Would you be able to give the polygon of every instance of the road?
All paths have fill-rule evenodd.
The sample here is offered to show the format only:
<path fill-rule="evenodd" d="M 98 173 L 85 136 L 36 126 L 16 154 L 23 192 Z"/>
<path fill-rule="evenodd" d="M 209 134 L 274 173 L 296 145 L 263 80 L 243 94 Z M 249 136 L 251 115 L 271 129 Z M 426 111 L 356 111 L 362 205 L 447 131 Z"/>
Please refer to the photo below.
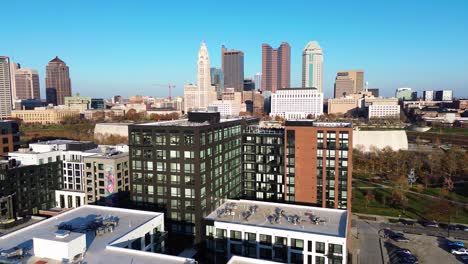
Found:
<path fill-rule="evenodd" d="M 383 263 L 381 250 L 378 231 L 379 231 L 380 227 L 379 223 L 375 222 L 370 222 L 358 219 L 356 221 L 358 236 L 358 240 L 360 244 L 360 251 L 358 259 L 358 264 L 363 263 L 374 263 L 376 264 Z"/>

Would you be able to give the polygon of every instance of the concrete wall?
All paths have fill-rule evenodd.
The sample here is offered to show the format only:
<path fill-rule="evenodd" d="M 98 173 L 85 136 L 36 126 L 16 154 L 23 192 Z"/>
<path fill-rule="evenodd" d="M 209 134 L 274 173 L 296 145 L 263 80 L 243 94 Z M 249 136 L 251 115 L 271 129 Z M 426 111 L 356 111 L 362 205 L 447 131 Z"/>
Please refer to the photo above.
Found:
<path fill-rule="evenodd" d="M 127 137 L 128 139 L 128 125 L 130 125 L 130 123 L 97 123 L 94 130 L 94 135 L 95 139 L 99 139 L 100 140 L 112 135 L 117 136 Z"/>
<path fill-rule="evenodd" d="M 370 151 L 372 147 L 374 147 L 380 150 L 389 147 L 394 151 L 401 150 L 408 150 L 408 142 L 407 138 L 406 131 L 402 130 L 364 131 L 361 131 L 353 130 L 353 148 L 360 148 L 362 147 L 364 151 Z"/>

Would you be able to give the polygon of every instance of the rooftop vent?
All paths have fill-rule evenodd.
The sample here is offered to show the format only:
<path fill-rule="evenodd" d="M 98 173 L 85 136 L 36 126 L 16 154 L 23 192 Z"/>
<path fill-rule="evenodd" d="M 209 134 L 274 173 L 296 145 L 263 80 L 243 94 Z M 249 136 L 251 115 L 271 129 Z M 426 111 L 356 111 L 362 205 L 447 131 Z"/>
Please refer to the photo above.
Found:
<path fill-rule="evenodd" d="M 70 231 L 68 230 L 57 230 L 55 233 L 55 237 L 60 238 L 64 238 L 69 236 L 70 235 Z"/>

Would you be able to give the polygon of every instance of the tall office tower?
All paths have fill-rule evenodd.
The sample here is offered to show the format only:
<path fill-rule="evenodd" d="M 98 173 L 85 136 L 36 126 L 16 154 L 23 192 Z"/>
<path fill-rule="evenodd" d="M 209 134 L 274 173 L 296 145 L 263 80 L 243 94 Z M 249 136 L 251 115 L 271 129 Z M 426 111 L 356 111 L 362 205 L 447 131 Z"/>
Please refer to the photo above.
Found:
<path fill-rule="evenodd" d="M 220 68 L 212 67 L 211 69 L 210 67 L 211 83 L 212 85 L 216 87 L 217 97 L 218 100 L 221 99 L 221 95 L 224 90 L 224 74 Z"/>
<path fill-rule="evenodd" d="M 188 113 L 189 111 L 197 109 L 206 110 L 210 103 L 216 100 L 216 88 L 211 84 L 212 80 L 210 74 L 210 61 L 209 56 L 206 45 L 203 41 L 200 47 L 198 55 L 197 70 L 197 85 L 186 85 L 184 88 L 184 92 L 185 112 Z"/>
<path fill-rule="evenodd" d="M 40 86 L 38 72 L 35 70 L 23 68 L 25 69 L 20 68 L 15 71 L 15 100 L 36 99 L 40 99 Z"/>
<path fill-rule="evenodd" d="M 12 81 L 10 69 L 12 63 L 8 57 L 4 56 L 0 56 L 0 118 L 9 117 L 11 114 L 12 106 L 11 79 Z"/>
<path fill-rule="evenodd" d="M 164 209 L 169 229 L 176 233 L 194 236 L 195 243 L 200 243 L 205 233 L 203 219 L 227 198 L 240 197 L 241 193 L 242 158 L 241 134 L 247 119 L 222 119 L 218 112 L 188 112 L 188 119 L 133 125 L 129 126 L 130 165 L 130 191 L 131 199 L 138 205 L 154 206 L 155 210 Z"/>
<path fill-rule="evenodd" d="M 264 91 L 268 90 L 274 92 L 278 89 L 290 87 L 290 57 L 291 49 L 288 43 L 283 42 L 278 49 L 273 49 L 270 45 L 266 44 L 262 44 L 262 90 Z"/>
<path fill-rule="evenodd" d="M 56 105 L 64 105 L 64 97 L 72 95 L 71 88 L 71 82 L 69 74 L 69 68 L 66 63 L 57 57 L 53 58 L 46 67 L 46 94 L 47 102 Z"/>
<path fill-rule="evenodd" d="M 334 96 L 336 98 L 343 97 L 363 91 L 364 87 L 364 71 L 360 70 L 351 70 L 347 71 L 338 71 L 335 79 Z"/>
<path fill-rule="evenodd" d="M 302 80 L 302 87 L 313 87 L 317 89 L 321 93 L 323 93 L 322 80 L 323 82 L 323 52 L 317 41 L 310 41 L 306 46 L 303 51 Z"/>
<path fill-rule="evenodd" d="M 223 44 L 222 49 L 222 69 L 224 74 L 225 82 L 225 88 L 234 88 L 236 92 L 243 92 L 244 74 L 244 53 L 241 51 L 232 49 L 228 51 Z"/>
<path fill-rule="evenodd" d="M 261 90 L 262 88 L 262 73 L 256 73 L 253 78 L 255 85 L 255 89 L 257 90 Z"/>

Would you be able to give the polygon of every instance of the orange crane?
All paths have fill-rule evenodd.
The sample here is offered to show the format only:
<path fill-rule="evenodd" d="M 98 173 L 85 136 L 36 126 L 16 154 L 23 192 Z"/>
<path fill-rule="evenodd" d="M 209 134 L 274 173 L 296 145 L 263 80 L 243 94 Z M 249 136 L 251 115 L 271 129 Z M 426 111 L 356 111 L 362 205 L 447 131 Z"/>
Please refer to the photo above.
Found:
<path fill-rule="evenodd" d="M 171 90 L 175 88 L 176 86 L 171 84 L 171 83 L 167 84 L 153 84 L 153 86 L 162 87 L 167 87 L 168 89 L 169 94 L 168 98 L 170 101 L 172 97 L 171 94 Z"/>

